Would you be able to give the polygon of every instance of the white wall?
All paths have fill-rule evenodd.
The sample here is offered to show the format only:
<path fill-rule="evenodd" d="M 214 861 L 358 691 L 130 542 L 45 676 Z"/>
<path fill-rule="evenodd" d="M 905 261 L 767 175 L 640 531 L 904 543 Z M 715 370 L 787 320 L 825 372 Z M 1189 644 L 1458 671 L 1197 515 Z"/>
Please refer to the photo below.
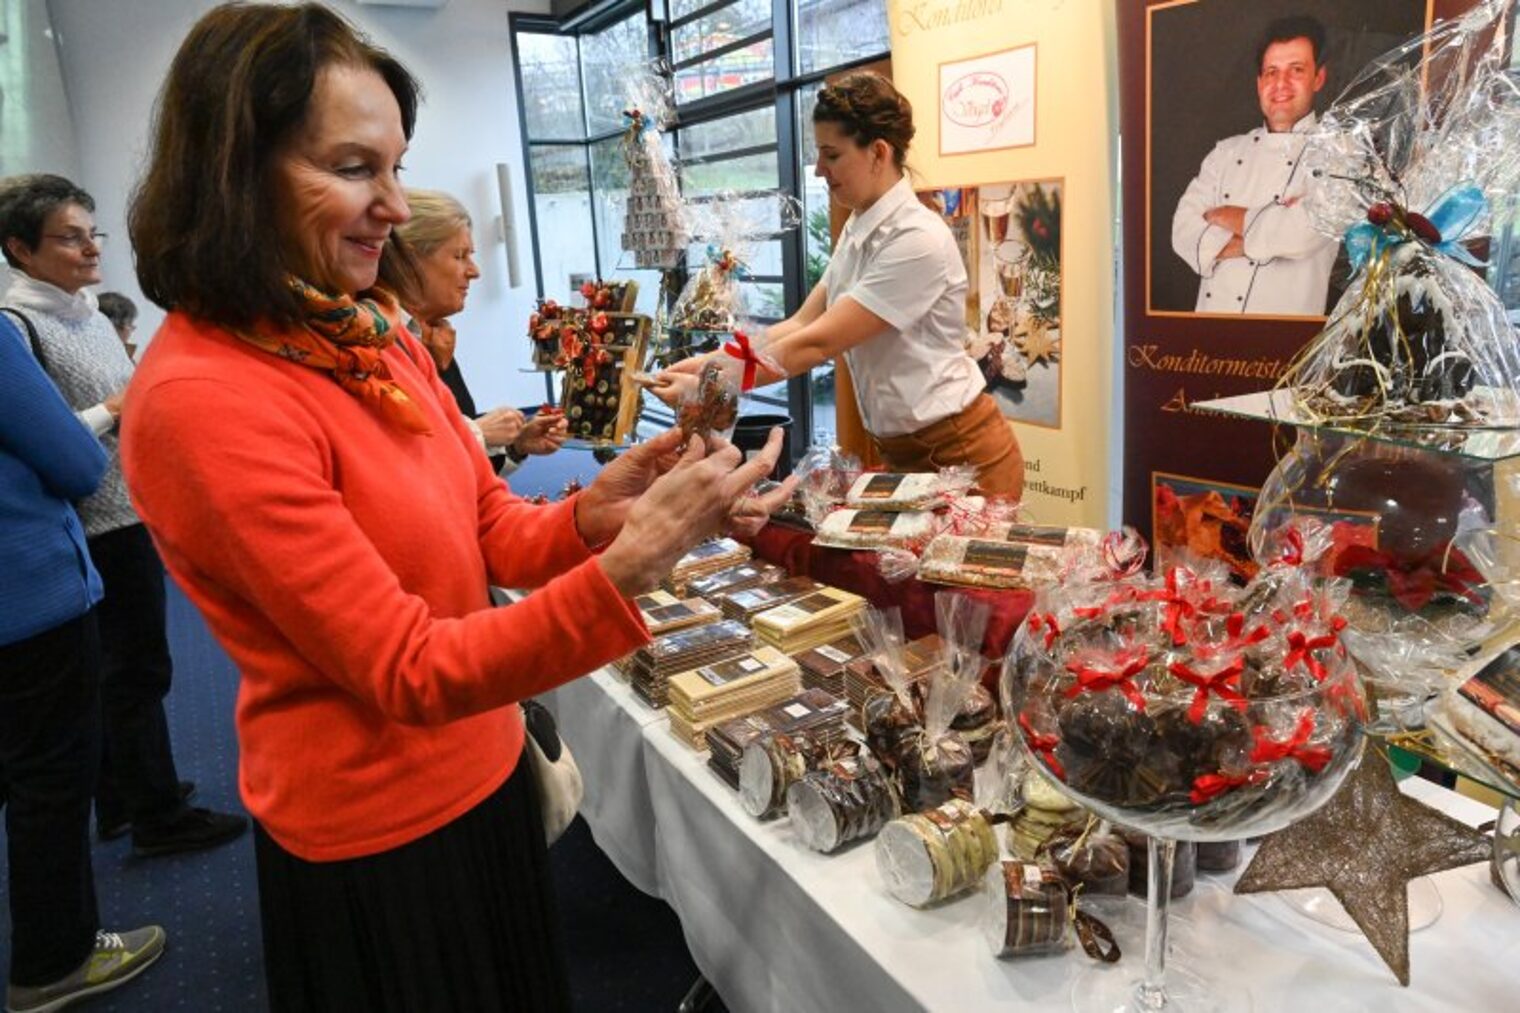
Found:
<path fill-rule="evenodd" d="M 547 0 L 452 0 L 438 11 L 360 5 L 351 0 L 328 0 L 380 44 L 395 54 L 421 82 L 425 96 L 407 163 L 408 184 L 453 192 L 473 214 L 482 277 L 473 288 L 468 308 L 456 318 L 459 358 L 480 409 L 504 403 L 533 404 L 543 400 L 542 379 L 520 371 L 529 361 L 525 329 L 535 293 L 520 130 L 508 26 L 508 10 L 547 11 Z M 96 197 L 98 227 L 125 240 L 125 204 L 143 166 L 153 103 L 175 49 L 196 19 L 215 4 L 210 0 L 48 0 L 55 32 L 60 33 L 63 73 L 72 104 L 79 149 L 79 182 Z M 516 290 L 508 287 L 506 249 L 500 238 L 495 163 L 509 163 L 514 189 L 521 284 Z M 140 299 L 125 241 L 106 249 L 103 287 L 121 290 L 138 300 L 144 316 L 138 334 L 147 337 L 163 315 Z"/>

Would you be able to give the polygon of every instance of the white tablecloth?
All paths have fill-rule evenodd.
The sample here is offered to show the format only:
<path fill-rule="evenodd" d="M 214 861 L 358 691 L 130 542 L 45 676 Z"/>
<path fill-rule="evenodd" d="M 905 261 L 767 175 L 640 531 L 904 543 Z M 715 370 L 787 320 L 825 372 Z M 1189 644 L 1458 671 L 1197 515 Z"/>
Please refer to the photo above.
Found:
<path fill-rule="evenodd" d="M 870 842 L 830 857 L 802 849 L 784 819 L 762 825 L 743 812 L 734 793 L 705 767 L 705 758 L 671 737 L 664 717 L 638 701 L 605 671 L 556 690 L 554 707 L 587 780 L 585 815 L 599 844 L 636 887 L 666 899 L 678 914 L 695 962 L 735 1013 L 942 1010 L 950 1011 L 1067 1008 L 1071 979 L 1092 964 L 1079 950 L 1057 958 L 993 960 L 978 926 L 981 899 L 975 894 L 924 912 L 893 901 L 880 883 Z M 1520 1008 L 1520 912 L 1488 880 L 1488 866 L 1478 865 L 1434 876 L 1446 909 L 1434 926 L 1411 935 L 1412 987 L 1403 989 L 1361 936 L 1324 927 L 1299 915 L 1273 895 L 1234 897 L 1228 889 L 1235 876 L 1200 876 L 1193 894 L 1173 905 L 1173 964 L 1200 966 L 1249 986 L 1256 1009 L 1490 1011 Z M 1135 976 L 1143 962 L 1143 903 L 1133 899 L 1113 922 L 1126 956 L 1106 973 Z M 1427 782 L 1409 780 L 1404 790 L 1472 824 L 1492 818 L 1492 810 Z"/>

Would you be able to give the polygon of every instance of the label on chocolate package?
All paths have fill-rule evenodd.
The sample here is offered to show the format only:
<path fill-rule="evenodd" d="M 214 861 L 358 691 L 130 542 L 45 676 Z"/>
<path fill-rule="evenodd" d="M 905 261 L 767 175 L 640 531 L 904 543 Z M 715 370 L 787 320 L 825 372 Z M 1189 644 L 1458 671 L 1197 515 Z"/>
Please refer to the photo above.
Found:
<path fill-rule="evenodd" d="M 893 512 L 876 510 L 860 510 L 855 513 L 848 526 L 847 531 L 854 533 L 887 534 L 891 532 L 894 525 L 901 514 Z"/>
<path fill-rule="evenodd" d="M 846 664 L 854 659 L 852 655 L 831 645 L 824 645 L 815 649 L 817 654 L 837 664 Z"/>
<path fill-rule="evenodd" d="M 1022 571 L 1028 558 L 1029 546 L 1019 543 L 1007 543 L 973 540 L 967 544 L 962 561 L 967 565 L 987 567 L 1015 572 Z"/>
<path fill-rule="evenodd" d="M 750 676 L 765 669 L 765 664 L 754 657 L 747 656 L 696 669 L 699 676 L 714 687 L 720 687 L 730 682 Z"/>
<path fill-rule="evenodd" d="M 862 500 L 877 499 L 890 499 L 906 479 L 906 475 L 882 474 L 870 476 L 858 494 L 858 498 Z"/>
<path fill-rule="evenodd" d="M 1062 527 L 1045 527 L 1014 524 L 1010 526 L 1005 536 L 1005 541 L 1049 546 L 1058 548 L 1065 546 L 1069 529 Z"/>
<path fill-rule="evenodd" d="M 838 604 L 837 600 L 828 594 L 816 593 L 799 599 L 765 613 L 769 621 L 779 625 L 789 624 L 806 619 Z"/>
<path fill-rule="evenodd" d="M 813 713 L 812 709 L 801 703 L 794 703 L 783 708 L 784 713 L 791 718 L 799 720 L 806 718 Z"/>

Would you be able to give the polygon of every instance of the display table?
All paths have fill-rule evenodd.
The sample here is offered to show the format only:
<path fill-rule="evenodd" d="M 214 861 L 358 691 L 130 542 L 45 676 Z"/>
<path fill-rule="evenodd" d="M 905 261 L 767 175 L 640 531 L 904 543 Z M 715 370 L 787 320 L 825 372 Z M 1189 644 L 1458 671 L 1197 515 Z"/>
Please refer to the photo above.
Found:
<path fill-rule="evenodd" d="M 599 844 L 635 885 L 665 899 L 679 915 L 694 961 L 734 1012 L 954 1010 L 1067 1008 L 1070 979 L 1088 963 L 1080 954 L 1004 962 L 992 959 L 978 927 L 980 900 L 975 894 L 927 911 L 912 910 L 887 896 L 877 873 L 870 841 L 832 857 L 815 854 L 797 844 L 787 819 L 761 824 L 742 811 L 736 795 L 705 768 L 705 754 L 695 753 L 671 737 L 664 716 L 646 707 L 606 670 L 550 693 L 566 739 L 588 782 L 584 814 Z M 1435 875 L 1446 909 L 1437 924 L 1410 937 L 1413 985 L 1403 990 L 1363 938 L 1307 921 L 1271 894 L 1237 898 L 1227 891 L 1236 874 L 1200 876 L 1194 893 L 1174 905 L 1174 961 L 1180 966 L 1207 965 L 1250 986 L 1257 1009 L 1493 1010 L 1512 1007 L 1520 913 L 1489 881 L 1486 865 Z M 1142 965 L 1144 903 L 1136 897 L 1113 923 L 1126 957 L 1106 974 L 1139 975 Z M 1403 790 L 1474 825 L 1494 816 L 1488 808 L 1427 782 L 1410 779 Z"/>

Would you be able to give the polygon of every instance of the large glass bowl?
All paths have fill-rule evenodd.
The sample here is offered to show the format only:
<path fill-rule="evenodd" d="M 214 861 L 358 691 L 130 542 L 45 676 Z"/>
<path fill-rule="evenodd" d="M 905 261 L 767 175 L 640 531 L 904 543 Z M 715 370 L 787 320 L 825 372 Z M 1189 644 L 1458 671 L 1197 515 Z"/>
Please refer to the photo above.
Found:
<path fill-rule="evenodd" d="M 1077 1008 L 1160 1010 L 1182 995 L 1185 1009 L 1215 1007 L 1222 987 L 1182 973 L 1165 980 L 1166 921 L 1173 853 L 1178 840 L 1202 842 L 1234 840 L 1275 832 L 1315 811 L 1331 797 L 1362 756 L 1365 703 L 1356 667 L 1336 650 L 1321 650 L 1316 660 L 1323 678 L 1276 693 L 1261 685 L 1261 695 L 1205 692 L 1172 676 L 1178 664 L 1206 678 L 1221 662 L 1191 657 L 1184 648 L 1127 647 L 1097 663 L 1074 654 L 1061 659 L 1021 631 L 1014 661 L 1005 667 L 1005 698 L 1011 702 L 1027 758 L 1063 793 L 1104 818 L 1150 834 L 1146 973 L 1138 983 L 1093 971 L 1078 980 Z"/>

